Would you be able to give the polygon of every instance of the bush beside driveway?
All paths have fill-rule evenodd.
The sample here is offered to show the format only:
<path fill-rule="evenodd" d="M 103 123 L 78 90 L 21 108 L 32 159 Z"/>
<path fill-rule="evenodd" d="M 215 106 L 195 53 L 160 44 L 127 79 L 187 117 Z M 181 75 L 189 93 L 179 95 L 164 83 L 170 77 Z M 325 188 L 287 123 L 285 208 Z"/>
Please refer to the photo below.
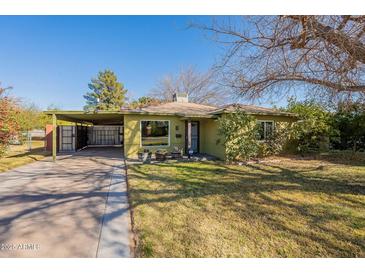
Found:
<path fill-rule="evenodd" d="M 364 161 L 336 161 L 336 159 L 320 160 L 305 160 L 286 158 L 275 158 L 270 162 L 240 166 L 228 165 L 211 162 L 171 162 L 143 165 L 128 165 L 128 175 L 132 205 L 134 213 L 134 228 L 137 234 L 137 251 L 140 257 L 365 257 L 365 168 Z"/>

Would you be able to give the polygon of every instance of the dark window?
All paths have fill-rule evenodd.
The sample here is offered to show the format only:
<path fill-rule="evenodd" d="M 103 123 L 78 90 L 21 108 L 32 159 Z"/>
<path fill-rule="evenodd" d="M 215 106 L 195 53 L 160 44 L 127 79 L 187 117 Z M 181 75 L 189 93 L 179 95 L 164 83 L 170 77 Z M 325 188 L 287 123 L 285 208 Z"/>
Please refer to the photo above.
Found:
<path fill-rule="evenodd" d="M 169 144 L 169 122 L 167 121 L 141 121 L 142 146 L 168 146 Z"/>
<path fill-rule="evenodd" d="M 265 127 L 266 125 L 265 132 L 265 139 L 270 138 L 272 136 L 273 132 L 273 122 L 265 122 Z"/>
<path fill-rule="evenodd" d="M 272 135 L 273 131 L 273 122 L 271 121 L 259 121 L 258 124 L 259 128 L 258 129 L 258 139 L 261 140 L 265 140 L 269 138 Z"/>

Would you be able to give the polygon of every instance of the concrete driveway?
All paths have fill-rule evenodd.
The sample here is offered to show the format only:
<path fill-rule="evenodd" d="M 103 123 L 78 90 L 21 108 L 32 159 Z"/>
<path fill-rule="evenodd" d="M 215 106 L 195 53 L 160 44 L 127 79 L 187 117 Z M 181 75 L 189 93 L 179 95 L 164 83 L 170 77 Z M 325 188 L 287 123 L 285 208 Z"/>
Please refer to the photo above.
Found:
<path fill-rule="evenodd" d="M 62 156 L 54 163 L 49 159 L 37 162 L 0 174 L 0 257 L 126 257 L 130 256 L 129 233 L 129 210 L 126 193 L 126 185 L 124 177 L 124 165 L 121 148 L 89 148 L 69 156 Z"/>

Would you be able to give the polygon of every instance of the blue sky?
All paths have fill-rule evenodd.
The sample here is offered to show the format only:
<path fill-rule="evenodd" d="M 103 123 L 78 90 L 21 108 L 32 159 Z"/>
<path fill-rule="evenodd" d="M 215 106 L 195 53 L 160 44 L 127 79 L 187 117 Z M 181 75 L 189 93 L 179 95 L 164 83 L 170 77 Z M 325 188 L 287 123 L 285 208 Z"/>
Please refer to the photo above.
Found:
<path fill-rule="evenodd" d="M 158 79 L 169 73 L 176 73 L 184 67 L 193 66 L 202 71 L 206 71 L 219 60 L 224 52 L 222 46 L 207 38 L 207 33 L 195 28 L 188 28 L 190 23 L 203 23 L 210 24 L 214 18 L 207 16 L 0 16 L 0 81 L 3 87 L 13 86 L 12 94 L 20 98 L 27 103 L 34 103 L 42 109 L 46 108 L 51 105 L 70 110 L 82 109 L 85 103 L 83 96 L 88 91 L 88 83 L 100 70 L 111 69 L 116 73 L 119 79 L 129 91 L 128 96 L 133 99 L 148 94 L 155 85 Z M 273 102 L 280 106 L 285 105 L 285 98 L 278 102 Z M 262 103 L 267 106 L 269 101 L 264 99 Z"/>
<path fill-rule="evenodd" d="M 99 71 L 107 68 L 115 71 L 121 81 L 129 91 L 132 97 L 138 97 L 148 93 L 160 77 L 168 73 L 175 73 L 185 66 L 193 65 L 202 70 L 208 69 L 217 59 L 220 53 L 219 46 L 205 37 L 200 30 L 186 28 L 189 22 L 210 22 L 211 18 L 207 17 L 179 16 L 64 16 L 54 16 L 12 17 L 0 16 L 0 80 L 3 86 L 13 86 L 12 94 L 22 98 L 27 102 L 32 102 L 44 109 L 52 103 L 64 109 L 81 109 L 84 104 L 83 94 L 88 91 L 87 85 L 91 78 Z"/>

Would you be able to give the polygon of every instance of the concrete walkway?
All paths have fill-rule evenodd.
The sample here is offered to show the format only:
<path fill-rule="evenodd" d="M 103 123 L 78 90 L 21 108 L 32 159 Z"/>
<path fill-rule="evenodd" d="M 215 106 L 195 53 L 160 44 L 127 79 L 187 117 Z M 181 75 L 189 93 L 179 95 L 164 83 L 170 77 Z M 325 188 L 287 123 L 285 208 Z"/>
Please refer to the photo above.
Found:
<path fill-rule="evenodd" d="M 130 257 L 129 230 L 130 224 L 123 159 L 121 148 L 89 148 L 69 156 L 60 156 L 58 161 L 54 163 L 48 159 L 17 168 L 0 174 L 0 257 Z"/>
<path fill-rule="evenodd" d="M 97 253 L 97 257 L 111 258 L 112 257 L 130 257 L 130 245 L 131 241 L 130 234 L 130 216 L 126 182 L 125 167 L 118 167 L 114 169 L 109 190 L 105 211 L 102 222 L 102 226 Z"/>

